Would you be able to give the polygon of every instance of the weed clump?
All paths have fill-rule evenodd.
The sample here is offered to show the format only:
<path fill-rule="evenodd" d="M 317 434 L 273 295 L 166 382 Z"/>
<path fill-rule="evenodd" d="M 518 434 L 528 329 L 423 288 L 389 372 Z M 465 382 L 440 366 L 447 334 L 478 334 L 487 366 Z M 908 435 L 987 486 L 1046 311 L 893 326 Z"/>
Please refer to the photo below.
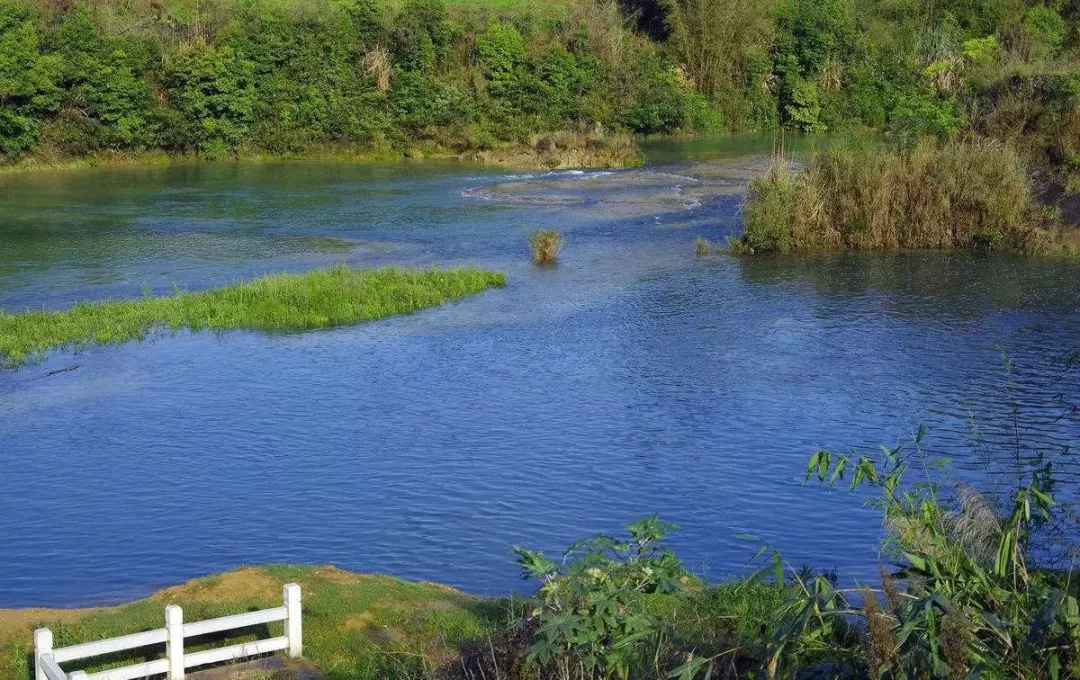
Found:
<path fill-rule="evenodd" d="M 562 235 L 557 230 L 541 230 L 534 233 L 530 236 L 530 243 L 532 259 L 535 264 L 542 265 L 549 265 L 555 263 L 558 253 L 562 247 L 564 242 Z"/>
<path fill-rule="evenodd" d="M 1008 250 L 1032 253 L 1047 252 L 1053 247 L 1059 222 L 1054 211 L 1035 202 L 1025 163 L 1012 148 L 990 139 L 944 143 L 924 143 L 909 150 L 881 150 L 861 147 L 834 149 L 817 154 L 803 172 L 793 172 L 785 158 L 778 157 L 763 177 L 750 184 L 744 210 L 744 230 L 731 249 L 738 254 L 808 251 L 941 249 Z"/>

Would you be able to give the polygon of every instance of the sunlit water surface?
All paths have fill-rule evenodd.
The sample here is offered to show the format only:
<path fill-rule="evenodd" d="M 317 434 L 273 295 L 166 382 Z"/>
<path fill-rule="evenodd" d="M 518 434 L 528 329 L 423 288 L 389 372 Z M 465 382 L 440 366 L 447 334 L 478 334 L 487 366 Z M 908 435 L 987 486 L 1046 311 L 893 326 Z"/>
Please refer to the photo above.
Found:
<path fill-rule="evenodd" d="M 778 546 L 789 560 L 864 578 L 876 574 L 880 525 L 861 497 L 800 484 L 806 460 L 816 449 L 895 445 L 926 422 L 930 452 L 955 458 L 959 474 L 1004 484 L 1037 456 L 1013 457 L 1004 423 L 1015 423 L 1051 462 L 1066 496 L 1080 478 L 1070 447 L 1078 430 L 1068 405 L 1080 402 L 1077 377 L 1055 362 L 1068 350 L 1080 349 L 1080 267 L 1071 261 L 920 254 L 739 259 L 693 255 L 696 235 L 719 241 L 738 227 L 741 194 L 768 145 L 740 143 L 657 145 L 646 168 L 625 171 L 512 173 L 444 164 L 379 166 L 317 163 L 188 166 L 12 176 L 0 183 L 0 303 L 6 312 L 224 284 L 262 273 L 344 263 L 358 266 L 475 264 L 507 271 L 509 286 L 448 307 L 358 326 L 299 334 L 207 333 L 52 354 L 40 363 L 0 373 L 0 606 L 81 605 L 122 601 L 185 579 L 253 562 L 336 563 L 345 568 L 443 582 L 480 594 L 502 594 L 518 587 L 512 544 L 557 550 L 584 534 L 610 532 L 653 511 L 682 526 L 672 543 L 688 565 L 715 580 L 738 573 L 763 542 Z M 558 266 L 541 270 L 528 263 L 526 233 L 540 226 L 562 230 L 567 241 Z M 981 419 L 985 446 L 972 446 L 969 413 Z"/>

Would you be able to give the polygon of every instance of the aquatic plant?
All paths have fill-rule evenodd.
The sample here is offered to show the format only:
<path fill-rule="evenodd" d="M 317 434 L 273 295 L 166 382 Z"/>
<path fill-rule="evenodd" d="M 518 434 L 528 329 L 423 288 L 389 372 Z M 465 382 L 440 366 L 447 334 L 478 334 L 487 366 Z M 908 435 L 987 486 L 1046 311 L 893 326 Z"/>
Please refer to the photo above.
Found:
<path fill-rule="evenodd" d="M 697 256 L 702 257 L 710 255 L 712 251 L 712 245 L 710 241 L 701 236 L 698 236 L 695 241 L 695 252 Z"/>
<path fill-rule="evenodd" d="M 1010 147 L 988 139 L 944 143 L 926 142 L 911 150 L 884 150 L 863 146 L 832 149 L 817 154 L 805 170 L 795 174 L 782 159 L 776 160 L 762 178 L 751 183 L 743 210 L 743 232 L 731 250 L 743 254 L 824 250 L 969 249 L 1044 252 L 1052 248 L 1059 224 L 1054 211 L 1035 202 L 1024 162 Z"/>
<path fill-rule="evenodd" d="M 80 303 L 67 310 L 26 312 L 13 314 L 0 312 L 0 357 L 8 367 L 15 367 L 48 349 L 123 342 L 143 338 L 159 331 L 248 329 L 270 332 L 325 328 L 403 314 L 457 300 L 506 283 L 502 273 L 471 268 L 417 271 L 390 268 L 366 270 L 338 266 L 296 274 L 274 274 L 246 282 L 200 292 L 181 292 L 165 297 L 125 301 Z"/>
<path fill-rule="evenodd" d="M 559 232 L 554 230 L 540 230 L 530 235 L 529 239 L 532 259 L 535 264 L 542 265 L 552 264 L 557 260 L 557 255 L 563 245 L 563 238 Z"/>

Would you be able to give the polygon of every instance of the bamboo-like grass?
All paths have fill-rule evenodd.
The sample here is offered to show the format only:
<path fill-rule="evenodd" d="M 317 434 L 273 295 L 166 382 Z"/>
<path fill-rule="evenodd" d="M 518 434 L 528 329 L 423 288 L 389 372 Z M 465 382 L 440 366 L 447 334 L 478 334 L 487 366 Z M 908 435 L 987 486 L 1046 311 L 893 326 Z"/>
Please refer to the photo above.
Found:
<path fill-rule="evenodd" d="M 145 338 L 159 332 L 248 329 L 269 332 L 295 331 L 333 327 L 404 314 L 458 300 L 491 287 L 505 286 L 505 274 L 473 268 L 415 271 L 393 268 L 366 270 L 337 266 L 299 274 L 281 273 L 202 292 L 178 293 L 171 296 L 122 301 L 80 303 L 67 310 L 0 313 L 0 365 L 16 367 L 50 349 L 116 343 Z"/>

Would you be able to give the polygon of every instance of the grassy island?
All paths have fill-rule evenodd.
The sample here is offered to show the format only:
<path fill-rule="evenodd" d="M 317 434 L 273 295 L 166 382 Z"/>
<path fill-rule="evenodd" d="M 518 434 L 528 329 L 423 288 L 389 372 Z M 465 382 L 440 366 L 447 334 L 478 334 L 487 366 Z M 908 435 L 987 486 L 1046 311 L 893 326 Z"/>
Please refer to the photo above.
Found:
<path fill-rule="evenodd" d="M 159 331 L 248 329 L 269 332 L 326 328 L 404 314 L 458 300 L 506 283 L 503 273 L 467 268 L 443 270 L 413 271 L 391 268 L 364 270 L 339 266 L 297 274 L 282 273 L 206 291 L 126 301 L 80 303 L 67 310 L 0 313 L 0 361 L 13 368 L 49 349 L 124 342 L 144 338 Z"/>

